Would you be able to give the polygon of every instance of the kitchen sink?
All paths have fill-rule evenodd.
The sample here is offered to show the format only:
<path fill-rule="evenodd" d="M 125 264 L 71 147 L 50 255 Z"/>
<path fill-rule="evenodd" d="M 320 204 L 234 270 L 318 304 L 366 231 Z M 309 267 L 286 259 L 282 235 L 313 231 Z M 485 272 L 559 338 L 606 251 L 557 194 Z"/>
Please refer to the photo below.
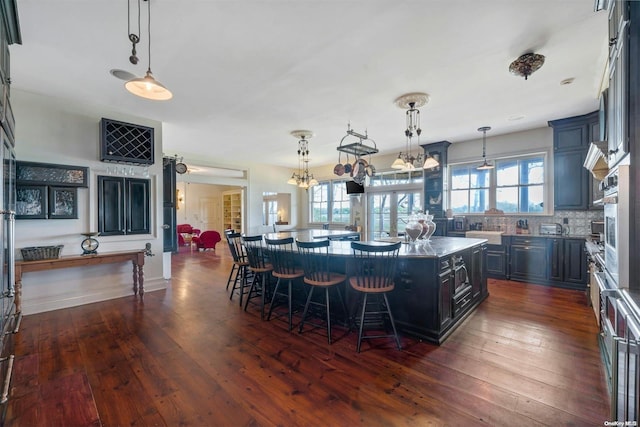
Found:
<path fill-rule="evenodd" d="M 474 238 L 487 239 L 488 244 L 502 245 L 502 237 L 503 231 L 483 231 L 477 230 L 475 231 L 468 231 L 465 233 L 465 237 L 470 238 Z"/>

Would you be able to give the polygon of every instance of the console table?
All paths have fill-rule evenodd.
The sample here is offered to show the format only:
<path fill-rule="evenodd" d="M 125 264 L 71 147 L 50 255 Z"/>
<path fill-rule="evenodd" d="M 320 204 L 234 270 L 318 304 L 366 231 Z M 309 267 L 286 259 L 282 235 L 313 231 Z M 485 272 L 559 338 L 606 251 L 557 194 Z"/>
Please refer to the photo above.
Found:
<path fill-rule="evenodd" d="M 138 295 L 142 298 L 144 294 L 144 283 L 143 270 L 145 254 L 145 250 L 104 253 L 85 255 L 64 256 L 56 259 L 51 259 L 32 261 L 15 261 L 16 302 L 17 310 L 21 312 L 22 275 L 26 272 L 41 271 L 53 269 L 78 267 L 131 261 L 133 266 L 133 289 L 134 295 Z"/>

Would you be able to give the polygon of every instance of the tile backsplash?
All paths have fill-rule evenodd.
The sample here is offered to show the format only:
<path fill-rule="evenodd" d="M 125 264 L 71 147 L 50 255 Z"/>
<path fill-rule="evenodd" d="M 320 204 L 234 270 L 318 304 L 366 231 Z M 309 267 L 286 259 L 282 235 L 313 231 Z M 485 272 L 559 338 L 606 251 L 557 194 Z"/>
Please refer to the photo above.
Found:
<path fill-rule="evenodd" d="M 601 210 L 577 211 L 570 211 L 557 211 L 551 216 L 524 216 L 520 217 L 514 216 L 490 215 L 482 216 L 467 216 L 468 224 L 473 224 L 481 222 L 484 230 L 499 230 L 509 234 L 516 234 L 516 222 L 521 219 L 527 219 L 529 229 L 532 234 L 537 234 L 541 223 L 554 223 L 561 224 L 564 228 L 568 226 L 569 231 L 568 234 L 581 236 L 590 234 L 591 227 L 590 225 L 591 221 L 603 221 L 605 213 Z M 564 224 L 565 217 L 568 223 Z"/>

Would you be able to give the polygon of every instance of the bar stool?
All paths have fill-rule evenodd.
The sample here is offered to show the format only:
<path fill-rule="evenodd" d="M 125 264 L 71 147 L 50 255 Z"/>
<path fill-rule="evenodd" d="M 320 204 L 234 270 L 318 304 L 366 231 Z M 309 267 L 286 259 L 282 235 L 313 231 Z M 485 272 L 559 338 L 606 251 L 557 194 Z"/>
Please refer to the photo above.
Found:
<path fill-rule="evenodd" d="M 255 236 L 243 236 L 242 241 L 246 249 L 249 264 L 248 268 L 253 273 L 253 277 L 245 303 L 244 310 L 246 311 L 250 300 L 256 297 L 260 297 L 260 305 L 261 319 L 264 320 L 264 316 L 265 298 L 269 291 L 269 284 L 273 267 L 269 261 L 267 249 L 264 245 L 263 235 L 257 235 Z"/>
<path fill-rule="evenodd" d="M 273 310 L 276 305 L 276 297 L 281 296 L 286 297 L 288 304 L 288 330 L 292 331 L 292 285 L 293 281 L 303 277 L 304 273 L 301 267 L 296 264 L 296 254 L 293 243 L 294 239 L 291 237 L 280 239 L 271 239 L 265 238 L 269 252 L 270 261 L 273 267 L 272 276 L 277 278 L 277 282 L 274 289 L 267 317 L 270 321 Z M 287 292 L 279 291 L 280 286 L 283 281 L 287 281 Z"/>
<path fill-rule="evenodd" d="M 353 260 L 354 274 L 349 277 L 349 285 L 356 291 L 362 294 L 362 309 L 359 324 L 357 350 L 359 354 L 363 339 L 394 337 L 399 351 L 401 346 L 388 300 L 387 293 L 394 289 L 394 277 L 396 269 L 399 250 L 401 242 L 383 245 L 354 242 L 350 243 L 353 251 Z M 369 320 L 371 325 L 380 325 L 380 315 L 387 315 L 393 330 L 393 334 L 375 335 L 363 335 L 364 321 Z M 369 296 L 376 301 L 367 301 Z"/>
<path fill-rule="evenodd" d="M 245 248 L 242 243 L 242 237 L 240 233 L 230 232 L 225 232 L 225 236 L 227 240 L 228 245 L 233 261 L 226 288 L 228 290 L 233 279 L 233 284 L 229 299 L 231 300 L 237 289 L 240 296 L 239 306 L 242 306 L 243 296 L 248 293 L 250 285 L 249 280 L 251 276 L 251 273 L 248 268 L 249 264 Z"/>
<path fill-rule="evenodd" d="M 304 282 L 311 286 L 307 299 L 299 328 L 299 333 L 302 333 L 307 314 L 311 305 L 323 307 L 326 312 L 326 323 L 328 339 L 328 343 L 331 344 L 331 319 L 330 300 L 329 289 L 335 289 L 346 317 L 348 318 L 348 312 L 342 294 L 338 285 L 346 281 L 346 275 L 331 271 L 329 267 L 329 256 L 328 249 L 330 245 L 330 240 L 322 240 L 309 242 L 305 242 L 296 240 L 298 251 L 301 257 L 304 273 Z M 320 301 L 312 301 L 313 293 L 315 288 L 324 288 L 324 302 Z"/>

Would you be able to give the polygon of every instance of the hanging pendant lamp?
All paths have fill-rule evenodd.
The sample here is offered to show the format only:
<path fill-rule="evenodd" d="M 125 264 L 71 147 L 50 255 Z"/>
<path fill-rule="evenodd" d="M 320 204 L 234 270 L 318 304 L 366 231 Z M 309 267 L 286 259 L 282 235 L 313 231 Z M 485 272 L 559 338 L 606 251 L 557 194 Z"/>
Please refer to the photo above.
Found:
<path fill-rule="evenodd" d="M 147 3 L 148 11 L 148 68 L 145 76 L 143 77 L 131 79 L 125 83 L 125 88 L 133 94 L 151 100 L 168 100 L 172 98 L 172 93 L 163 85 L 154 78 L 150 67 L 151 61 L 151 43 L 150 4 L 151 0 L 143 0 Z M 135 41 L 133 53 L 135 57 Z M 139 5 L 140 0 L 138 0 Z"/>
<path fill-rule="evenodd" d="M 493 169 L 494 165 L 487 162 L 486 157 L 486 132 L 492 129 L 488 126 L 484 126 L 477 129 L 479 131 L 483 132 L 483 162 L 479 167 L 478 165 L 477 170 L 486 170 Z"/>

